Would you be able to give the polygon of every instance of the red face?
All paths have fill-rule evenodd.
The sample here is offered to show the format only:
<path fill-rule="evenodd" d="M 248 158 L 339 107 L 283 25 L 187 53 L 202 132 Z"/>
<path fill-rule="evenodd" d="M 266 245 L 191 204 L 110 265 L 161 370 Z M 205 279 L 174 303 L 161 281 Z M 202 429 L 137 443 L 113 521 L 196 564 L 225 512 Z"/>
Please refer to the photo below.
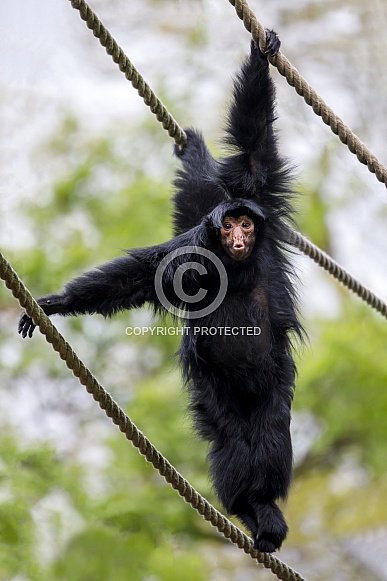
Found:
<path fill-rule="evenodd" d="M 227 215 L 223 220 L 222 226 L 220 229 L 221 243 L 226 252 L 234 259 L 239 261 L 244 260 L 251 254 L 254 244 L 256 236 L 254 230 L 254 223 L 252 219 L 246 215 L 235 218 Z"/>

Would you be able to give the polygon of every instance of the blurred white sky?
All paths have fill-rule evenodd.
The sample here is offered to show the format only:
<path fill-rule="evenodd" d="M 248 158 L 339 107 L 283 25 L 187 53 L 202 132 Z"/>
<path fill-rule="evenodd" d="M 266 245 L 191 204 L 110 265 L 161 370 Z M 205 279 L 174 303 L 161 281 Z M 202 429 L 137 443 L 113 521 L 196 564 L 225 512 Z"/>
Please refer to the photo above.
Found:
<path fill-rule="evenodd" d="M 45 136 L 49 136 L 65 111 L 79 115 L 87 131 L 101 134 L 113 119 L 127 123 L 152 116 L 140 98 L 67 0 L 2 0 L 0 7 L 0 216 L 6 211 L 7 219 L 2 219 L 0 242 L 14 248 L 26 241 L 20 231 L 16 209 L 21 200 L 38 195 L 54 177 L 49 167 L 35 171 L 34 150 Z M 227 0 L 180 1 L 163 3 L 90 0 L 90 4 L 151 86 L 158 90 L 161 85 L 168 95 L 176 99 L 190 97 L 185 119 L 182 115 L 177 120 L 182 126 L 192 123 L 202 129 L 207 138 L 214 139 L 219 136 L 232 75 L 248 48 L 249 36 Z M 265 2 L 251 0 L 250 5 L 263 24 L 278 30 L 283 41 L 283 50 L 306 78 L 369 146 L 385 162 L 386 95 L 387 89 L 385 67 L 380 52 L 386 48 L 387 9 L 377 0 L 367 2 L 338 2 L 324 10 L 322 1 L 300 1 L 289 4 L 284 0 Z M 336 258 L 381 296 L 386 297 L 387 250 L 385 222 L 387 191 L 338 141 L 278 74 L 274 72 L 278 89 L 278 109 L 282 148 L 297 164 L 301 180 L 312 189 L 313 183 L 308 184 L 308 166 L 317 160 L 324 146 L 331 140 L 337 148 L 336 165 L 329 170 L 323 190 L 331 209 L 330 220 Z M 315 268 L 301 257 L 300 265 L 307 281 L 309 297 L 329 294 L 318 278 L 316 290 L 306 273 Z M 341 207 L 337 202 L 352 180 L 357 195 L 350 203 Z M 202 46 L 190 43 L 190 35 L 202 26 L 205 38 Z M 309 14 L 306 21 L 300 14 Z"/>

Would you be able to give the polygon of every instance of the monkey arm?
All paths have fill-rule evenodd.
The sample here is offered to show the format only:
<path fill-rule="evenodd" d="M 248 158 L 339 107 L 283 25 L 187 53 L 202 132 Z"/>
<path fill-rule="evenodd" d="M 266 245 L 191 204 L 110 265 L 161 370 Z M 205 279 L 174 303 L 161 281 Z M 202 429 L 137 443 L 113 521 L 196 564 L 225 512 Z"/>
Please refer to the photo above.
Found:
<path fill-rule="evenodd" d="M 255 175 L 262 185 L 269 179 L 271 174 L 276 171 L 279 159 L 276 141 L 272 126 L 275 119 L 275 89 L 269 69 L 267 57 L 252 40 L 250 54 L 243 65 L 234 82 L 233 97 L 227 122 L 228 143 L 236 149 L 236 154 L 234 158 L 235 170 L 242 167 L 246 173 Z M 275 32 L 266 30 L 267 46 L 267 54 L 274 55 L 279 51 L 280 42 Z M 226 170 L 230 173 L 230 165 Z"/>
<path fill-rule="evenodd" d="M 130 250 L 126 256 L 116 258 L 72 280 L 66 284 L 62 292 L 58 294 L 47 295 L 38 299 L 38 303 L 47 315 L 59 314 L 65 316 L 100 313 L 104 316 L 110 316 L 120 311 L 140 307 L 148 302 L 158 309 L 162 307 L 156 291 L 155 279 L 158 267 L 163 259 L 170 253 L 183 247 L 194 246 L 200 243 L 199 227 L 195 227 L 171 240 L 155 246 Z M 27 314 L 23 312 L 19 321 L 18 332 L 24 337 L 31 337 L 36 326 Z M 178 258 L 168 270 L 167 283 L 172 288 L 175 269 L 180 263 Z"/>
<path fill-rule="evenodd" d="M 156 303 L 157 299 L 154 287 L 154 279 L 155 267 L 152 267 L 152 248 L 141 251 L 150 260 L 143 261 L 133 256 L 125 256 L 117 258 L 68 282 L 61 293 L 44 296 L 37 301 L 47 315 L 59 314 L 64 315 L 75 315 L 99 313 L 105 316 L 111 315 L 121 310 L 133 308 L 142 306 L 147 301 Z M 24 337 L 31 337 L 36 326 L 27 314 L 23 312 L 19 321 L 18 332 Z"/>
<path fill-rule="evenodd" d="M 209 151 L 200 132 L 194 129 L 186 129 L 187 142 L 184 148 L 180 149 L 175 143 L 174 149 L 174 153 L 182 162 L 184 170 L 188 175 L 192 182 L 203 180 L 206 176 L 210 175 L 213 169 L 216 164 L 216 160 L 212 156 Z"/>
<path fill-rule="evenodd" d="M 178 171 L 174 184 L 176 191 L 174 198 L 175 209 L 174 216 L 175 233 L 179 234 L 186 231 L 199 224 L 203 217 L 211 211 L 214 207 L 225 199 L 225 192 L 215 183 L 213 178 L 217 173 L 218 162 L 211 155 L 200 133 L 192 129 L 186 129 L 187 143 L 182 150 L 175 145 L 175 155 L 181 160 L 183 168 Z"/>

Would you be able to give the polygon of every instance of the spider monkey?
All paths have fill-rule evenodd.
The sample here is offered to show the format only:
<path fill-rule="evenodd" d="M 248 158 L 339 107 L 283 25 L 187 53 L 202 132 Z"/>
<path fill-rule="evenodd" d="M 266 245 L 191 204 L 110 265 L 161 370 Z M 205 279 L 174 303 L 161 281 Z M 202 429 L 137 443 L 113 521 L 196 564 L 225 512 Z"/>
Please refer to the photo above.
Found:
<path fill-rule="evenodd" d="M 274 31 L 266 31 L 267 46 L 265 55 L 253 41 L 250 53 L 235 79 L 226 132 L 229 155 L 218 160 L 212 157 L 200 133 L 191 129 L 187 129 L 187 146 L 181 150 L 175 145 L 175 155 L 183 162 L 175 180 L 174 213 L 174 236 L 170 241 L 151 247 L 136 249 L 70 281 L 61 293 L 48 295 L 37 301 L 46 314 L 76 315 L 99 313 L 105 316 L 150 303 L 157 313 L 167 308 L 183 316 L 185 328 L 179 353 L 183 376 L 190 398 L 190 407 L 198 433 L 209 442 L 209 459 L 211 476 L 219 499 L 230 514 L 236 515 L 251 532 L 256 550 L 270 553 L 280 548 L 289 528 L 276 501 L 287 497 L 292 471 L 292 448 L 289 426 L 296 368 L 292 356 L 292 336 L 302 337 L 303 329 L 298 319 L 291 267 L 284 251 L 285 237 L 282 220 L 291 218 L 291 169 L 279 152 L 273 127 L 275 90 L 269 71 L 267 55 L 276 55 L 281 42 Z M 31 337 L 36 325 L 25 312 L 20 318 L 19 331 L 23 337 Z M 227 288 L 218 306 L 213 305 L 225 280 Z M 156 276 L 162 277 L 163 300 L 156 288 Z M 177 274 L 181 289 L 176 286 Z"/>

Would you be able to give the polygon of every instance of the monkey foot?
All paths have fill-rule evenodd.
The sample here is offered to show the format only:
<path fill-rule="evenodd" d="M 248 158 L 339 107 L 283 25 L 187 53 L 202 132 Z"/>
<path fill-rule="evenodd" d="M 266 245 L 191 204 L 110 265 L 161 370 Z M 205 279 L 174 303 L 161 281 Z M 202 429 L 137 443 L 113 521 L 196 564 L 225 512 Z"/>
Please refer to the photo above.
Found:
<path fill-rule="evenodd" d="M 254 544 L 255 549 L 261 552 L 272 553 L 279 549 L 282 543 L 282 539 L 280 540 L 273 535 L 269 533 L 264 533 L 256 537 Z"/>

